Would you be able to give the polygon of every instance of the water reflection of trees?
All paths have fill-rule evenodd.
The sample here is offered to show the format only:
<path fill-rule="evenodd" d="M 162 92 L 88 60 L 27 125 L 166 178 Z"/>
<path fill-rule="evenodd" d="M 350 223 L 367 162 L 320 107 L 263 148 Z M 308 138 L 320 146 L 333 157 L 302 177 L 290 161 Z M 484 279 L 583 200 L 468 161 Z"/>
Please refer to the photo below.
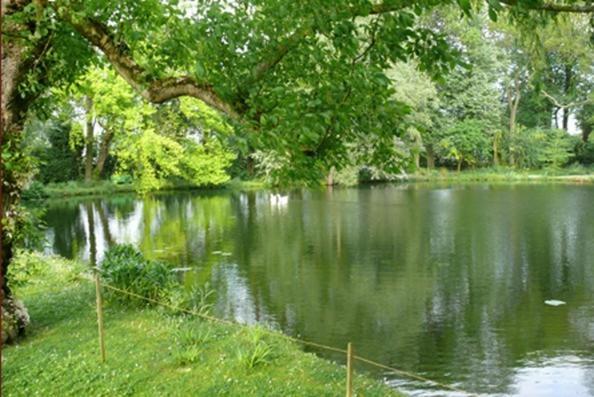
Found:
<path fill-rule="evenodd" d="M 516 375 L 514 368 L 531 352 L 555 355 L 559 350 L 583 350 L 594 338 L 589 332 L 594 314 L 587 304 L 594 294 L 592 261 L 594 242 L 584 238 L 593 234 L 594 226 L 584 214 L 591 205 L 593 190 L 579 187 L 488 187 L 427 189 L 419 186 L 412 188 L 377 187 L 361 189 L 292 193 L 285 208 L 271 206 L 267 192 L 215 194 L 210 195 L 178 194 L 115 203 L 110 200 L 58 210 L 47 219 L 54 232 L 54 245 L 68 255 L 79 255 L 88 245 L 78 237 L 88 229 L 84 219 L 90 210 L 94 211 L 98 250 L 114 242 L 134 241 L 150 257 L 197 267 L 185 280 L 189 284 L 209 281 L 217 287 L 219 312 L 246 321 L 271 321 L 292 334 L 339 347 L 353 340 L 362 354 L 448 382 L 461 382 L 474 391 L 509 392 Z M 542 306 L 544 299 L 559 298 L 572 304 L 553 309 Z"/>
<path fill-rule="evenodd" d="M 438 375 L 446 371 L 451 373 L 442 380 L 464 382 L 473 389 L 505 392 L 513 379 L 515 363 L 530 352 L 539 351 L 553 355 L 560 350 L 584 349 L 589 327 L 577 325 L 572 317 L 583 318 L 575 312 L 583 309 L 593 292 L 591 267 L 587 265 L 594 251 L 592 243 L 577 237 L 590 235 L 594 228 L 582 215 L 591 200 L 570 191 L 519 187 L 514 189 L 493 187 L 484 189 L 404 190 L 395 194 L 392 189 L 344 191 L 331 195 L 333 203 L 315 196 L 310 200 L 292 202 L 288 214 L 279 219 L 272 214 L 254 225 L 242 226 L 251 231 L 248 279 L 255 301 L 265 301 L 269 312 L 286 330 L 324 343 L 343 345 L 350 340 L 359 341 L 366 354 L 397 365 Z M 559 310 L 550 310 L 543 305 L 544 300 L 553 297 L 577 303 Z"/>

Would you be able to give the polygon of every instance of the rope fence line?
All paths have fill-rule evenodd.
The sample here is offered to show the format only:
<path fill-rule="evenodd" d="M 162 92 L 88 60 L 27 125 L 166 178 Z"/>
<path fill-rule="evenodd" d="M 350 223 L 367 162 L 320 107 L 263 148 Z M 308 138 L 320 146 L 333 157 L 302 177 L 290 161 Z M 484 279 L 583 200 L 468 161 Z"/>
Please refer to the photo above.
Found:
<path fill-rule="evenodd" d="M 148 302 L 179 312 L 187 314 L 213 322 L 223 324 L 237 326 L 243 326 L 242 324 L 191 310 L 137 294 L 129 291 L 106 284 L 100 285 L 107 289 L 141 300 Z M 447 384 L 446 384 L 403 370 L 392 367 L 358 355 L 352 355 L 353 359 L 360 362 L 385 370 L 391 373 L 403 376 L 430 384 L 452 392 L 460 393 L 469 396 L 474 396 L 476 395 Z M 348 355 L 349 351 L 346 349 L 339 348 L 301 339 L 287 335 L 281 332 L 276 332 L 267 328 L 263 329 L 270 334 L 299 344 L 313 347 L 332 352 Z"/>

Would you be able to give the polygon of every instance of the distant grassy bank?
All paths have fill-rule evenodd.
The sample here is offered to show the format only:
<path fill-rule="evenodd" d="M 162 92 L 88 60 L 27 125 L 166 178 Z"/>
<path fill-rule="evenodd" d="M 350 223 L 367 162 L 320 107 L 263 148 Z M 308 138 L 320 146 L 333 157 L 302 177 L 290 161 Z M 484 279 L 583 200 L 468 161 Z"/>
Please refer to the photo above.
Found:
<path fill-rule="evenodd" d="M 578 183 L 594 183 L 594 168 L 576 167 L 553 170 L 520 170 L 508 168 L 495 168 L 471 170 L 466 170 L 459 172 L 444 169 L 438 170 L 424 171 L 408 175 L 401 180 L 416 182 L 432 182 L 436 181 L 453 182 L 555 182 Z"/>
<path fill-rule="evenodd" d="M 460 172 L 444 169 L 425 170 L 397 177 L 390 181 L 423 182 L 553 182 L 576 183 L 594 183 L 594 167 L 586 167 L 581 166 L 558 169 L 540 170 L 521 170 L 510 168 L 485 168 L 473 170 L 464 170 Z M 53 183 L 45 185 L 35 183 L 24 195 L 24 199 L 38 199 L 83 196 L 97 196 L 124 193 L 136 193 L 136 186 L 131 183 L 117 183 L 104 180 L 91 182 L 73 181 L 62 183 Z M 200 186 L 184 183 L 171 183 L 163 187 L 158 191 L 193 190 L 219 190 L 223 189 L 240 190 L 262 189 L 268 187 L 267 183 L 261 180 L 252 180 L 246 181 L 235 179 L 223 185 L 210 187 Z"/>
<path fill-rule="evenodd" d="M 126 193 L 134 193 L 137 191 L 135 185 L 131 183 L 115 183 L 111 181 L 103 180 L 90 182 L 78 181 L 73 181 L 62 183 L 52 183 L 45 185 L 36 183 L 26 190 L 24 196 L 25 199 L 39 199 L 84 196 L 95 196 Z M 264 182 L 256 180 L 248 181 L 233 180 L 223 185 L 210 187 L 200 186 L 184 183 L 171 183 L 161 188 L 159 191 L 192 190 L 238 189 L 246 190 L 267 187 Z"/>
<path fill-rule="evenodd" d="M 5 347 L 3 362 L 3 391 L 6 396 L 113 396 L 132 395 L 155 396 L 341 396 L 345 390 L 345 371 L 343 367 L 302 351 L 300 347 L 280 336 L 257 327 L 217 324 L 169 313 L 156 308 L 127 307 L 107 301 L 105 311 L 107 362 L 103 365 L 99 361 L 93 284 L 80 276 L 81 265 L 60 259 L 42 257 L 46 268 L 30 283 L 15 290 L 28 307 L 32 322 L 27 336 L 17 345 Z M 353 383 L 359 396 L 396 396 L 400 395 L 378 381 L 357 374 Z"/>

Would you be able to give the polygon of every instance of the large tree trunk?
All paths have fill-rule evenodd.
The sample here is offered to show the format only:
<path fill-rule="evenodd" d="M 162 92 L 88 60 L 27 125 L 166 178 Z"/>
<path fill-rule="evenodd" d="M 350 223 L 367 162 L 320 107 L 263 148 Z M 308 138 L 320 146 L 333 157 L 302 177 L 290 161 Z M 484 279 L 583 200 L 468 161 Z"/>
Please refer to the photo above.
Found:
<path fill-rule="evenodd" d="M 573 81 L 573 66 L 569 64 L 566 64 L 564 69 L 565 72 L 564 91 L 566 98 L 568 97 L 572 87 Z M 563 109 L 562 128 L 566 131 L 568 131 L 568 127 L 570 112 L 569 105 Z"/>
<path fill-rule="evenodd" d="M 20 169 L 22 156 L 20 141 L 27 113 L 32 103 L 42 91 L 21 90 L 30 74 L 43 86 L 47 75 L 44 70 L 42 59 L 50 47 L 49 35 L 33 41 L 20 38 L 25 31 L 35 32 L 35 23 L 31 21 L 8 22 L 3 19 L 2 24 L 2 60 L 1 78 L 2 82 L 0 143 L 0 291 L 1 307 L 0 326 L 2 333 L 2 343 L 12 340 L 23 331 L 28 322 L 28 316 L 23 305 L 14 298 L 7 282 L 6 275 L 13 256 L 15 242 L 12 237 L 19 226 L 16 222 L 5 222 L 6 218 L 16 221 L 20 195 L 24 179 Z M 31 0 L 3 0 L 1 5 L 3 17 L 18 12 L 31 3 Z M 11 153 L 11 166 L 7 168 L 6 159 L 1 157 L 3 153 Z"/>
<path fill-rule="evenodd" d="M 569 120 L 570 112 L 569 108 L 564 108 L 563 110 L 562 129 L 566 131 L 568 131 L 568 124 Z"/>
<path fill-rule="evenodd" d="M 514 166 L 516 161 L 515 154 L 513 150 L 514 140 L 516 129 L 517 112 L 518 110 L 521 97 L 521 86 L 520 71 L 517 71 L 514 78 L 513 87 L 510 85 L 508 88 L 508 95 L 507 95 L 509 114 L 509 140 L 512 146 L 510 152 L 509 161 L 510 165 Z"/>
<path fill-rule="evenodd" d="M 2 50 L 2 94 L 1 99 L 2 125 L 0 139 L 0 156 L 6 152 L 13 152 L 15 148 L 15 143 L 21 135 L 24 126 L 25 116 L 30 104 L 20 94 L 18 88 L 24 77 L 28 62 L 26 55 L 26 49 L 18 43 L 13 42 L 3 43 Z M 13 243 L 9 233 L 4 229 L 5 223 L 3 219 L 11 216 L 17 204 L 20 194 L 16 175 L 13 174 L 13 167 L 6 168 L 4 159 L 0 158 L 0 234 L 1 238 L 0 261 L 0 267 L 2 271 L 2 286 L 3 298 L 10 296 L 11 292 L 6 283 L 6 273 L 8 265 L 12 259 Z"/>
<path fill-rule="evenodd" d="M 326 186 L 334 186 L 335 182 L 334 180 L 335 172 L 336 172 L 334 167 L 331 167 L 331 168 L 326 177 Z"/>
<path fill-rule="evenodd" d="M 426 145 L 426 161 L 427 169 L 431 169 L 430 170 L 435 168 L 435 156 L 434 152 L 433 147 L 432 145 Z"/>
<path fill-rule="evenodd" d="M 583 142 L 588 142 L 590 136 L 593 130 L 593 126 L 590 124 L 586 124 L 582 126 L 582 138 Z"/>
<path fill-rule="evenodd" d="M 499 135 L 500 134 L 496 133 L 493 138 L 493 165 L 494 167 L 498 167 L 500 163 L 499 160 Z"/>
<path fill-rule="evenodd" d="M 84 104 L 86 115 L 85 134 L 86 132 L 85 145 L 85 181 L 90 182 L 93 178 L 93 171 L 94 149 L 94 125 L 92 115 L 93 102 L 91 98 L 87 96 L 85 99 L 85 104 Z"/>
<path fill-rule="evenodd" d="M 100 145 L 98 154 L 97 158 L 97 162 L 95 170 L 95 174 L 97 178 L 103 177 L 102 176 L 106 160 L 109 154 L 109 149 L 111 142 L 113 139 L 113 132 L 109 129 L 105 129 Z"/>

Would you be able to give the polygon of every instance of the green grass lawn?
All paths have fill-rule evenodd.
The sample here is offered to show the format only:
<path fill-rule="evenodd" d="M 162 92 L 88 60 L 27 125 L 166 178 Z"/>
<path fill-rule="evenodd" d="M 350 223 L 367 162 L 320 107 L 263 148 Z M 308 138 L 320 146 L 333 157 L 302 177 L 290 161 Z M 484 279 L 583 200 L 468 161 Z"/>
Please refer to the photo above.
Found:
<path fill-rule="evenodd" d="M 295 344 L 276 334 L 258 327 L 218 324 L 172 314 L 157 308 L 125 307 L 120 304 L 107 302 L 105 308 L 107 363 L 99 363 L 94 287 L 92 283 L 78 276 L 77 267 L 66 261 L 48 259 L 51 270 L 46 270 L 36 281 L 18 289 L 17 294 L 28 307 L 32 322 L 27 336 L 17 345 L 7 346 L 3 353 L 3 391 L 6 396 L 286 396 L 340 396 L 345 394 L 345 368 L 304 352 Z M 353 381 L 357 396 L 394 396 L 399 395 L 380 382 L 358 374 Z"/>
<path fill-rule="evenodd" d="M 406 180 L 417 182 L 494 182 L 553 182 L 586 183 L 594 183 L 594 168 L 590 168 L 581 166 L 571 167 L 558 169 L 530 170 L 521 170 L 510 168 L 488 168 L 472 170 L 465 170 L 458 172 L 444 169 L 436 170 L 423 170 L 417 173 L 409 175 Z"/>
<path fill-rule="evenodd" d="M 88 196 L 98 196 L 125 193 L 136 193 L 136 188 L 134 184 L 130 183 L 123 183 L 119 184 L 106 180 L 89 182 L 79 181 L 73 181 L 61 183 L 52 183 L 45 185 L 36 183 L 33 189 L 25 192 L 23 198 L 28 199 L 61 198 L 65 197 Z M 265 188 L 269 185 L 260 180 L 253 180 L 243 181 L 235 179 L 229 181 L 223 185 L 206 187 L 180 182 L 171 182 L 162 187 L 159 191 L 192 190 L 212 191 L 217 190 L 253 190 Z"/>

